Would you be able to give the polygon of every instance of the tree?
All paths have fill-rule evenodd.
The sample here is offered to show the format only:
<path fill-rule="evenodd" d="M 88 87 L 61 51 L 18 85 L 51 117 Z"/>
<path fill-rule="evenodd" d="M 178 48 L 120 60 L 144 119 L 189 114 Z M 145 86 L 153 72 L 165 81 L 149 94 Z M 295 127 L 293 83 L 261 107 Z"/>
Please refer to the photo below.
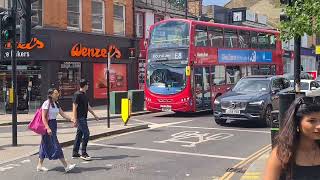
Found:
<path fill-rule="evenodd" d="M 293 1 L 291 5 L 286 5 L 284 12 L 288 16 L 289 20 L 287 21 L 281 21 L 280 25 L 281 37 L 284 40 L 289 40 L 295 37 L 300 37 L 304 35 L 305 33 L 310 36 L 314 34 L 319 34 L 320 32 L 320 1 L 318 0 L 290 0 Z"/>
<path fill-rule="evenodd" d="M 168 0 L 169 3 L 174 6 L 183 9 L 181 8 L 185 8 L 185 0 Z"/>

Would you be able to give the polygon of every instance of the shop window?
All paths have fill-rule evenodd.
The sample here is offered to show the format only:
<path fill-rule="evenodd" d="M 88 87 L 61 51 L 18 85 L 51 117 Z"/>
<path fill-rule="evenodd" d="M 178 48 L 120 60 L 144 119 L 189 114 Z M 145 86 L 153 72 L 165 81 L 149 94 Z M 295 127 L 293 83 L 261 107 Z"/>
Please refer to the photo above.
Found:
<path fill-rule="evenodd" d="M 224 85 L 225 83 L 225 66 L 215 66 L 211 68 L 211 72 L 212 84 L 215 85 Z"/>
<path fill-rule="evenodd" d="M 227 66 L 226 69 L 226 76 L 227 84 L 234 84 L 238 82 L 240 80 L 241 76 L 240 66 Z"/>
<path fill-rule="evenodd" d="M 113 91 L 126 91 L 128 90 L 127 75 L 127 65 L 125 64 L 111 64 L 110 71 L 109 70 L 110 77 L 109 81 L 110 87 L 110 92 Z M 107 69 L 106 64 L 94 64 L 93 69 L 94 67 L 94 75 L 93 73 L 94 80 L 93 84 L 94 92 L 94 98 L 97 99 L 103 99 L 107 98 L 107 88 L 108 84 L 106 78 L 107 80 L 107 76 L 106 69 Z"/>
<path fill-rule="evenodd" d="M 207 34 L 207 30 L 205 26 L 197 26 L 196 29 L 195 41 L 195 45 L 198 46 L 206 47 L 207 45 L 208 39 Z"/>
<path fill-rule="evenodd" d="M 73 29 L 81 29 L 81 11 L 80 0 L 68 0 L 67 3 L 67 8 L 68 28 Z"/>
<path fill-rule="evenodd" d="M 240 31 L 239 34 L 239 44 L 240 48 L 250 48 L 250 32 L 246 31 Z"/>
<path fill-rule="evenodd" d="M 140 12 L 139 12 L 137 13 L 136 14 L 136 36 L 140 38 L 144 37 L 144 14 Z"/>
<path fill-rule="evenodd" d="M 104 32 L 104 1 L 98 0 L 93 0 L 92 3 L 92 27 L 93 31 L 102 32 Z"/>
<path fill-rule="evenodd" d="M 114 12 L 113 16 L 114 20 L 113 26 L 114 24 L 114 34 L 119 35 L 125 35 L 125 7 L 124 5 L 114 4 Z"/>
<path fill-rule="evenodd" d="M 238 36 L 236 31 L 232 30 L 225 30 L 224 39 L 224 44 L 225 48 L 238 48 Z"/>
<path fill-rule="evenodd" d="M 59 89 L 61 93 L 61 97 L 64 98 L 71 98 L 76 91 L 78 90 L 79 86 L 78 86 L 81 76 L 81 63 L 79 62 L 64 62 L 60 64 L 60 69 L 58 73 Z"/>
<path fill-rule="evenodd" d="M 214 28 L 208 27 L 208 42 L 209 46 L 213 47 L 217 47 L 219 48 L 223 47 L 223 33 L 222 29 L 218 28 Z"/>

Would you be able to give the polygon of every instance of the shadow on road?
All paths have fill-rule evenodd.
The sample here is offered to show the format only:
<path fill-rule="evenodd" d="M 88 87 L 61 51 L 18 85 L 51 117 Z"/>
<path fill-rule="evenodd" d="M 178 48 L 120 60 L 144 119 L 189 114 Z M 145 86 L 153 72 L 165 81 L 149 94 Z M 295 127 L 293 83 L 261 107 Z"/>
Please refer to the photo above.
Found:
<path fill-rule="evenodd" d="M 103 167 L 78 167 L 76 166 L 75 168 L 68 172 L 68 174 L 77 173 L 79 173 L 91 171 L 100 171 L 102 170 L 107 171 L 113 168 Z M 65 173 L 65 171 L 63 167 L 58 167 L 48 170 L 51 171 L 55 171 L 63 173 Z"/>
<path fill-rule="evenodd" d="M 212 111 L 204 111 L 202 112 L 189 113 L 185 112 L 175 112 L 168 114 L 162 115 L 158 115 L 154 117 L 173 117 L 178 118 L 193 117 L 198 117 L 212 115 Z"/>
<path fill-rule="evenodd" d="M 247 128 L 268 128 L 264 126 L 257 122 L 249 121 L 230 121 L 228 122 L 222 126 L 225 127 L 232 127 Z"/>

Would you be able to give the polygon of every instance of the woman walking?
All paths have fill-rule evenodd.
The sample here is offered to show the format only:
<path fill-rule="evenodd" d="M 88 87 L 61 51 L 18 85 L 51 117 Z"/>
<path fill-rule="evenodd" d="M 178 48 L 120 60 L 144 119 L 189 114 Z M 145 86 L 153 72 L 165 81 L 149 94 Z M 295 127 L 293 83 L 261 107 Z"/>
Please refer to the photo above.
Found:
<path fill-rule="evenodd" d="M 57 101 L 59 97 L 59 93 L 57 89 L 52 88 L 48 90 L 48 99 L 43 103 L 42 108 L 42 119 L 44 124 L 47 131 L 46 135 L 42 135 L 42 138 L 40 146 L 39 155 L 39 159 L 37 167 L 37 171 L 48 171 L 48 169 L 43 166 L 43 162 L 46 157 L 50 160 L 55 160 L 59 159 L 63 165 L 64 166 L 65 172 L 67 172 L 71 170 L 75 167 L 75 164 L 68 164 L 65 159 L 64 155 L 58 140 L 57 137 L 57 123 L 56 118 L 58 114 L 58 113 L 64 118 L 68 120 L 71 120 L 71 118 L 63 112 L 63 111 L 60 107 Z"/>
<path fill-rule="evenodd" d="M 320 146 L 319 142 L 320 138 L 320 97 L 303 97 L 297 99 L 293 102 L 288 110 L 285 118 L 284 119 L 283 126 L 276 140 L 277 144 L 273 150 L 267 163 L 264 175 L 264 180 L 320 180 Z"/>

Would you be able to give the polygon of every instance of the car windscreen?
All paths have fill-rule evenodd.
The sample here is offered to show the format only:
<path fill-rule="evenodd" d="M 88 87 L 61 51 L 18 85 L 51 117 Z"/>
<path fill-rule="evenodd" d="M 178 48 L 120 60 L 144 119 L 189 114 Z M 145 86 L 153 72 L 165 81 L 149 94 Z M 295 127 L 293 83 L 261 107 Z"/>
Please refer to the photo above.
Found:
<path fill-rule="evenodd" d="M 232 90 L 232 91 L 239 92 L 265 92 L 270 91 L 270 89 L 269 85 L 270 81 L 269 80 L 255 79 L 241 79 L 234 87 Z"/>

